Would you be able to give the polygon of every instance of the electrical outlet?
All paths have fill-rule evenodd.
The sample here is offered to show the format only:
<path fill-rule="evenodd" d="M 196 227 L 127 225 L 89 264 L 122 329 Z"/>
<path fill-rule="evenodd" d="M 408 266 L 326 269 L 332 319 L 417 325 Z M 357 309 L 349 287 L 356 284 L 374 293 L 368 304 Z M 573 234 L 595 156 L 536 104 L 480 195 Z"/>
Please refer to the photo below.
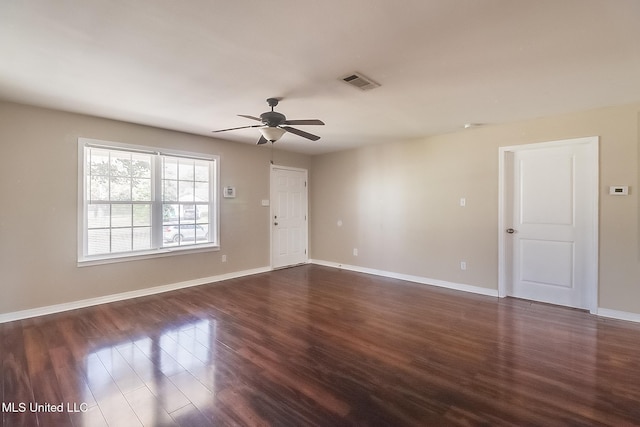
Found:
<path fill-rule="evenodd" d="M 353 249 L 353 254 L 354 256 L 358 256 L 358 249 L 356 248 Z"/>
<path fill-rule="evenodd" d="M 221 261 L 224 263 L 227 262 L 227 257 L 226 255 L 222 255 L 221 257 Z"/>
<path fill-rule="evenodd" d="M 460 269 L 462 270 L 466 270 L 467 268 L 467 266 L 466 261 L 461 261 L 460 264 Z"/>

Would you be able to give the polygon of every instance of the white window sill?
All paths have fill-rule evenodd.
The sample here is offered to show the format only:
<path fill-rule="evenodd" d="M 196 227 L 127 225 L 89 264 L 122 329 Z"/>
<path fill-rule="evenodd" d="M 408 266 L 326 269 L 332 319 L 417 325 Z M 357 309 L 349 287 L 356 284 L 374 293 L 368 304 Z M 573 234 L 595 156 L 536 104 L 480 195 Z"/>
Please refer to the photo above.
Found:
<path fill-rule="evenodd" d="M 213 244 L 199 244 L 199 245 L 175 247 L 168 247 L 149 251 L 131 252 L 120 254 L 110 254 L 107 256 L 102 255 L 79 258 L 77 264 L 78 267 L 83 267 L 123 262 L 157 258 L 178 255 L 190 254 L 204 252 L 219 251 L 221 246 Z"/>

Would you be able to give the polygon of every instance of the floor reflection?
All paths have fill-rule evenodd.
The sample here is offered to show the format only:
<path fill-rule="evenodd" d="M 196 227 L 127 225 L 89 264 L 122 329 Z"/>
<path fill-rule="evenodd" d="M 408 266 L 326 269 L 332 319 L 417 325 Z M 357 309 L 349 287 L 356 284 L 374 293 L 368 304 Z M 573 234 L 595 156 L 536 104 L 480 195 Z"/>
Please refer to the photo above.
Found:
<path fill-rule="evenodd" d="M 597 387 L 597 318 L 590 317 L 585 312 L 578 324 L 575 319 L 583 313 L 566 311 L 564 319 L 559 313 L 562 309 L 552 305 L 522 300 L 510 299 L 496 306 L 497 318 L 496 340 L 497 350 L 490 363 L 491 369 L 488 373 L 479 375 L 477 381 L 492 392 L 496 398 L 510 405 L 526 402 L 521 411 L 531 418 L 541 414 L 553 413 L 554 409 L 546 400 L 548 393 L 559 390 L 563 390 L 571 404 L 583 411 L 588 412 L 598 404 Z M 580 367 L 577 375 L 576 366 Z"/>
<path fill-rule="evenodd" d="M 92 396 L 84 396 L 87 401 L 95 399 L 109 425 L 175 425 L 172 417 L 187 416 L 189 406 L 205 411 L 213 404 L 215 392 L 215 365 L 217 321 L 207 319 L 188 323 L 159 333 L 101 348 L 86 356 L 86 378 Z M 96 424 L 89 410 L 84 414 L 83 425 L 91 426 Z"/>
<path fill-rule="evenodd" d="M 20 402 L 85 404 L 86 413 L 2 413 L 3 426 L 23 425 L 80 426 L 340 425 L 640 425 L 640 326 L 601 318 L 582 311 L 510 298 L 500 299 L 405 283 L 400 281 L 316 266 L 303 266 L 232 280 L 227 285 L 203 286 L 133 301 L 103 305 L 58 315 L 0 325 L 0 386 L 6 402 Z"/>

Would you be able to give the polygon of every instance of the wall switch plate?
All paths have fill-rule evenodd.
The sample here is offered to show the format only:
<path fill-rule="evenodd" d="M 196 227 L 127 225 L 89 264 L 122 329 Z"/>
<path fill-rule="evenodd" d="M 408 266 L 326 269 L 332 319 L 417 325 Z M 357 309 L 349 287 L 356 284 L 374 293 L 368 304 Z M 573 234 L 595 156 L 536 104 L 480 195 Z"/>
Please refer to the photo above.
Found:
<path fill-rule="evenodd" d="M 609 189 L 609 194 L 612 195 L 616 195 L 625 196 L 629 194 L 629 187 L 627 186 L 610 186 Z"/>
<path fill-rule="evenodd" d="M 227 262 L 227 257 L 226 255 L 222 255 L 221 257 L 221 261 L 224 263 Z"/>
<path fill-rule="evenodd" d="M 266 206 L 264 207 L 270 206 L 270 200 L 266 199 L 262 199 L 264 200 L 261 200 L 261 206 Z"/>
<path fill-rule="evenodd" d="M 226 198 L 235 198 L 236 196 L 236 188 L 231 186 L 227 186 L 223 188 L 223 197 Z"/>
<path fill-rule="evenodd" d="M 463 197 L 462 199 L 461 197 L 459 202 L 461 207 L 465 207 L 466 205 L 466 198 Z"/>
<path fill-rule="evenodd" d="M 358 256 L 358 249 L 356 248 L 353 249 L 353 254 L 354 256 Z"/>
<path fill-rule="evenodd" d="M 467 269 L 467 265 L 465 261 L 461 261 L 460 264 L 460 268 L 461 270 L 465 270 Z"/>

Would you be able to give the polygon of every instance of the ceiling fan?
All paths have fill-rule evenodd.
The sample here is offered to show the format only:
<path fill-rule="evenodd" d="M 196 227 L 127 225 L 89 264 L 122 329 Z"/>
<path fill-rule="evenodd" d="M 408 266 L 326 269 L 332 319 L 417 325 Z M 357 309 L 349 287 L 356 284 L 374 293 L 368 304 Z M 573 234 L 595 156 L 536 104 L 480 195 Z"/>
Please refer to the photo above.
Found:
<path fill-rule="evenodd" d="M 316 119 L 292 120 L 287 120 L 283 114 L 274 111 L 274 107 L 278 105 L 279 100 L 276 98 L 268 98 L 266 103 L 271 107 L 271 111 L 262 113 L 259 118 L 248 115 L 240 115 L 238 116 L 261 122 L 263 124 L 250 125 L 213 131 L 214 133 L 249 128 L 258 128 L 262 135 L 256 144 L 260 145 L 269 142 L 273 143 L 280 139 L 284 133 L 289 132 L 302 137 L 316 142 L 321 137 L 289 126 L 287 125 L 324 125 L 323 121 Z"/>

